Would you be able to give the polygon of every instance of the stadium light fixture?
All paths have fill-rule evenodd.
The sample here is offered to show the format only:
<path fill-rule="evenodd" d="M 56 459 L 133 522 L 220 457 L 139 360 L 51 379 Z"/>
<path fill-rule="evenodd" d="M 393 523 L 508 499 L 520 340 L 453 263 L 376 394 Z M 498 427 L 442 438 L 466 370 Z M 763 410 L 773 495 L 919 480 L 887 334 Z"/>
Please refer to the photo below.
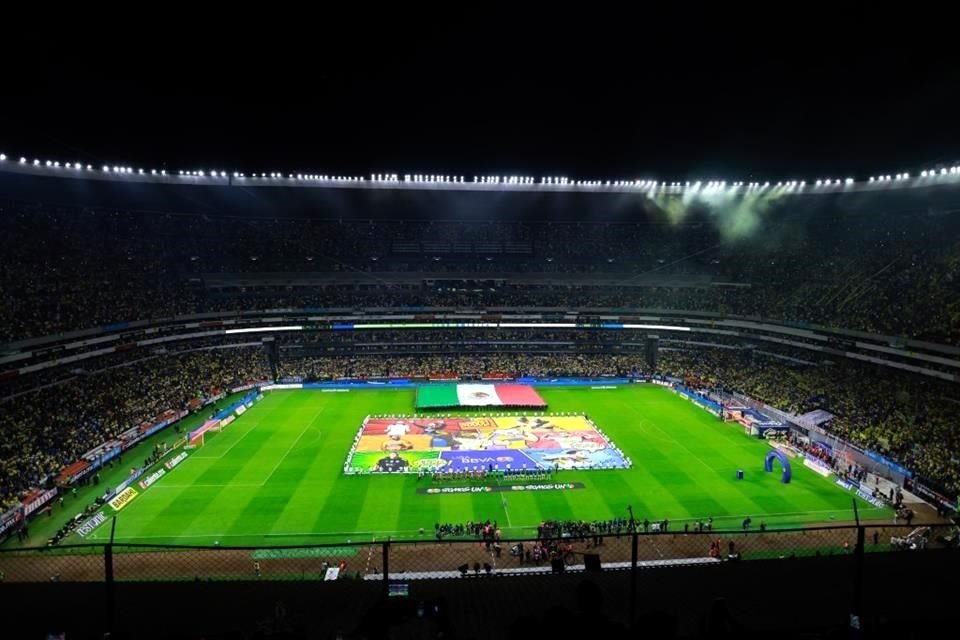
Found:
<path fill-rule="evenodd" d="M 264 332 L 293 331 L 299 331 L 303 329 L 303 325 L 290 325 L 286 326 L 271 326 L 234 329 L 227 329 L 223 332 L 228 335 L 233 334 Z"/>
<path fill-rule="evenodd" d="M 25 157 L 20 157 L 20 164 L 25 164 L 27 161 Z"/>
<path fill-rule="evenodd" d="M 7 160 L 7 156 L 5 154 L 1 153 L 0 154 L 0 161 L 5 161 Z"/>

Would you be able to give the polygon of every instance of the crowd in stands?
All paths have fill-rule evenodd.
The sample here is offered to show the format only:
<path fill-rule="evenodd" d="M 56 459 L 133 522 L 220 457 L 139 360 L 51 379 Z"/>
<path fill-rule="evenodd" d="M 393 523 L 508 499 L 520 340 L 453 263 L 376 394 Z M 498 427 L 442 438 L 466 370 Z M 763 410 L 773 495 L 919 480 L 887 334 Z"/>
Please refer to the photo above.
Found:
<path fill-rule="evenodd" d="M 808 456 L 814 457 L 832 469 L 833 469 L 839 479 L 855 481 L 862 484 L 867 478 L 867 469 L 834 454 L 829 450 L 814 442 L 802 440 L 792 432 L 788 432 L 785 441 Z"/>
<path fill-rule="evenodd" d="M 175 215 L 0 203 L 0 343 L 106 324 L 190 313 L 297 307 L 526 306 L 680 309 L 765 317 L 774 320 L 827 325 L 950 342 L 960 337 L 960 251 L 950 239 L 958 235 L 948 218 L 910 215 L 848 216 L 828 212 L 801 225 L 784 214 L 766 234 L 751 241 L 731 242 L 706 219 L 677 224 L 660 221 L 555 223 L 532 221 L 501 222 L 385 221 L 304 218 L 255 219 L 210 215 Z M 273 274 L 324 274 L 324 282 L 308 285 L 257 278 Z M 426 284 L 427 279 L 474 274 L 473 285 Z M 518 274 L 555 275 L 548 284 L 524 283 Z M 400 286 L 390 275 L 411 272 L 424 276 Z M 239 274 L 245 281 L 229 287 L 222 274 Z M 336 282 L 342 274 L 364 284 Z"/>
<path fill-rule="evenodd" d="M 280 362 L 279 379 L 333 380 L 340 378 L 391 377 L 429 377 L 441 374 L 457 375 L 479 378 L 491 372 L 549 377 L 569 376 L 582 377 L 596 377 L 638 374 L 647 368 L 644 359 L 639 355 L 593 355 L 572 353 L 547 355 L 495 354 L 481 354 L 470 356 L 405 356 L 386 359 L 373 356 L 339 357 L 310 357 Z"/>
<path fill-rule="evenodd" d="M 191 402 L 244 382 L 270 378 L 262 348 L 244 348 L 195 351 L 163 357 L 148 358 L 106 368 L 81 372 L 51 387 L 16 396 L 0 406 L 0 507 L 10 506 L 26 489 L 39 485 L 45 478 L 77 460 L 82 454 L 126 430 L 167 410 L 191 409 Z"/>

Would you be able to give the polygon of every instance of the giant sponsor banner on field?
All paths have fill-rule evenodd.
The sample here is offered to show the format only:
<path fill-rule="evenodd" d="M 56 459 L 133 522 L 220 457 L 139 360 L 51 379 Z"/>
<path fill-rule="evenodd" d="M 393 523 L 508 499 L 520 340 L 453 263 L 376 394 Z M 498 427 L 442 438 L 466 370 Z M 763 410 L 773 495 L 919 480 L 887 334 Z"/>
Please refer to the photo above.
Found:
<path fill-rule="evenodd" d="M 347 463 L 345 471 L 349 473 L 410 473 L 439 471 L 443 464 L 439 458 L 439 452 L 434 451 L 407 452 L 358 452 L 353 454 Z"/>
<path fill-rule="evenodd" d="M 533 458 L 522 451 L 516 450 L 479 450 L 477 451 L 444 451 L 439 454 L 443 471 L 473 471 L 493 469 L 511 470 L 520 469 L 535 469 L 539 467 Z"/>
<path fill-rule="evenodd" d="M 584 415 L 564 415 L 560 416 L 501 416 L 447 417 L 382 417 L 368 418 L 358 435 L 345 469 L 347 473 L 374 471 L 404 472 L 481 470 L 626 468 L 630 464 L 616 446 Z"/>
<path fill-rule="evenodd" d="M 610 448 L 597 450 L 565 449 L 532 449 L 527 451 L 540 468 L 566 470 L 612 469 L 624 468 L 628 466 L 622 454 L 617 450 Z"/>

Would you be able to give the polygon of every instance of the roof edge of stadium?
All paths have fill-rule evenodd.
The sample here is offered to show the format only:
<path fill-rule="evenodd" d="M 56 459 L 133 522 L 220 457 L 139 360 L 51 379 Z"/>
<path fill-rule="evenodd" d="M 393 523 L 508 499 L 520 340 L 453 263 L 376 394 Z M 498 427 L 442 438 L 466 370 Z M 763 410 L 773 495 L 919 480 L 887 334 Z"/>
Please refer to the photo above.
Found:
<path fill-rule="evenodd" d="M 800 180 L 753 182 L 716 180 L 666 181 L 647 179 L 617 180 L 582 180 L 559 176 L 476 175 L 412 174 L 376 173 L 365 177 L 336 174 L 261 172 L 254 173 L 232 172 L 217 169 L 172 171 L 116 165 L 94 166 L 77 162 L 64 162 L 24 157 L 14 159 L 0 152 L 0 171 L 14 173 L 71 178 L 212 186 L 289 186 L 303 187 L 448 190 L 569 191 L 635 193 L 651 195 L 699 193 L 821 193 L 899 188 L 923 187 L 960 182 L 960 165 L 935 167 L 912 174 L 907 172 L 875 176 L 864 179 L 827 177 L 813 180 Z"/>

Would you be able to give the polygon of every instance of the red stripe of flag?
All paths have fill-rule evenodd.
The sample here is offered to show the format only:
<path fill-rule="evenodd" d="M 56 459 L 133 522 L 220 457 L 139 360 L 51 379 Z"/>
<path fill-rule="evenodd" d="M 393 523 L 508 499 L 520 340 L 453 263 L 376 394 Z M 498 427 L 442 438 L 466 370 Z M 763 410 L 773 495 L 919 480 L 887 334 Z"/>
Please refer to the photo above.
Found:
<path fill-rule="evenodd" d="M 528 385 L 495 385 L 495 390 L 503 405 L 510 406 L 516 406 L 539 407 L 546 406 L 546 402 L 541 398 L 534 388 Z"/>

